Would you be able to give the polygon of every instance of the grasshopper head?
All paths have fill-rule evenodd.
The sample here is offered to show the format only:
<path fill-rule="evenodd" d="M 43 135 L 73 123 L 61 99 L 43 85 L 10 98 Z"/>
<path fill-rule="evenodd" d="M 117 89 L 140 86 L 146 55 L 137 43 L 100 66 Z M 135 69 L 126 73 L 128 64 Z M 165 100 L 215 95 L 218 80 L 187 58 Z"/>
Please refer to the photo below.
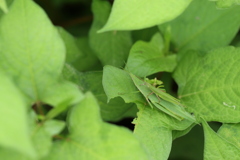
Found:
<path fill-rule="evenodd" d="M 152 79 L 144 78 L 144 81 L 148 83 L 157 88 L 161 88 L 164 87 L 163 82 L 159 80 L 157 80 L 157 78 Z"/>

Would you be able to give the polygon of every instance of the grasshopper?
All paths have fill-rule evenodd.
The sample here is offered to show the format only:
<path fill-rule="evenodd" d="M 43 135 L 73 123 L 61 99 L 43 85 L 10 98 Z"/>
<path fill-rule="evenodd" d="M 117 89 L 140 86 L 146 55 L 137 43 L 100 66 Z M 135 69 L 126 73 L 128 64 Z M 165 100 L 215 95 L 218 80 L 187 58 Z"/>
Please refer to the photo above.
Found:
<path fill-rule="evenodd" d="M 184 107 L 180 102 L 180 100 L 172 96 L 165 92 L 165 90 L 163 87 L 163 82 L 159 80 L 155 79 L 150 79 L 146 78 L 143 80 L 137 77 L 131 73 L 129 73 L 130 76 L 133 81 L 133 82 L 138 89 L 143 95 L 146 99 L 149 105 L 153 108 L 153 106 L 157 107 L 159 109 L 169 115 L 181 121 L 181 120 L 186 119 L 193 122 L 197 122 L 196 121 L 195 117 L 194 117 L 184 109 Z"/>

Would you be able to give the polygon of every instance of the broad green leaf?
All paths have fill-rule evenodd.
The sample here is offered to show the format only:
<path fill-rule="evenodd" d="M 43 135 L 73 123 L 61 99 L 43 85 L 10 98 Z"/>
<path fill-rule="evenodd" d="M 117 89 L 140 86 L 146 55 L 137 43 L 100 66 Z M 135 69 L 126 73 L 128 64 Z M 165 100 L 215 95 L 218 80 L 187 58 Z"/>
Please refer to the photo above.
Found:
<path fill-rule="evenodd" d="M 147 42 L 139 41 L 134 44 L 130 51 L 129 57 L 125 68 L 131 72 L 132 73 L 138 76 L 143 77 L 162 71 L 172 72 L 176 65 L 176 57 L 175 55 L 165 56 L 163 50 L 164 46 L 162 36 L 158 33 L 156 33 L 152 38 L 152 39 L 149 43 Z"/>
<path fill-rule="evenodd" d="M 137 103 L 146 103 L 146 102 L 144 98 L 138 90 L 134 84 L 131 78 L 127 72 L 125 71 L 112 66 L 105 66 L 103 70 L 103 78 L 102 83 L 103 81 L 103 87 L 106 94 L 108 98 L 108 103 L 110 100 L 111 99 L 116 97 L 120 97 L 123 98 L 126 103 L 132 103 L 130 102 Z"/>
<path fill-rule="evenodd" d="M 151 157 L 151 159 L 157 159 L 162 160 L 160 159 L 166 160 L 168 157 L 171 149 L 172 141 L 172 131 L 175 130 L 183 130 L 189 127 L 190 123 L 184 120 L 185 121 L 179 121 L 171 117 L 155 108 L 150 108 L 149 106 L 145 106 L 141 104 L 138 104 L 139 111 L 137 114 L 137 118 L 133 122 L 135 125 L 134 133 L 141 141 Z M 163 137 L 165 138 L 160 138 Z"/>
<path fill-rule="evenodd" d="M 0 59 L 0 70 L 12 77 L 24 93 L 33 101 L 40 100 L 47 88 L 51 86 L 61 73 L 63 67 L 65 55 L 65 49 L 64 44 L 55 27 L 51 23 L 44 11 L 31 0 L 15 0 L 7 14 L 3 16 L 0 22 L 0 52 L 1 50 Z"/>
<path fill-rule="evenodd" d="M 240 94 L 239 89 L 240 85 L 239 76 L 239 72 L 240 64 L 237 62 L 239 61 L 240 49 L 232 47 L 225 47 L 208 52 L 205 56 L 196 52 L 186 53 L 184 57 L 180 60 L 179 64 L 174 74 L 174 77 L 177 82 L 179 86 L 179 97 L 185 106 L 187 106 L 187 110 L 192 113 L 193 112 L 195 116 L 199 116 L 203 117 L 207 121 L 217 121 L 225 123 L 236 123 L 240 122 L 239 113 L 240 115 L 240 100 L 239 98 Z"/>
<path fill-rule="evenodd" d="M 27 107 L 23 100 L 23 97 L 20 92 L 6 76 L 1 73 L 0 76 L 0 107 L 0 114 L 1 112 L 0 121 L 1 130 L 0 135 L 0 146 L 3 147 L 17 151 L 23 154 L 31 157 L 35 157 L 36 153 L 34 149 L 33 150 L 33 145 L 30 139 L 30 129 L 28 125 L 27 116 Z"/>
<path fill-rule="evenodd" d="M 8 8 L 5 0 L 0 0 L 0 7 L 3 12 L 6 13 L 8 12 Z"/>
<path fill-rule="evenodd" d="M 204 135 L 205 139 L 204 152 L 204 160 L 229 160 L 227 159 L 235 160 L 239 160 L 240 158 L 240 148 L 234 145 L 224 138 L 212 130 L 208 125 L 206 121 L 203 121 Z"/>
<path fill-rule="evenodd" d="M 142 160 L 146 160 L 148 159 L 145 152 L 140 143 L 132 133 L 127 129 L 122 127 L 118 127 L 104 122 L 101 120 L 98 105 L 96 100 L 91 93 L 87 93 L 85 99 L 80 102 L 79 104 L 72 108 L 68 116 L 68 122 L 69 134 L 66 138 L 62 140 L 56 141 L 48 157 L 46 157 L 46 160 L 74 160 L 78 159 L 111 160 L 135 159 Z"/>
<path fill-rule="evenodd" d="M 138 113 L 138 118 L 133 122 L 135 125 L 134 133 L 144 145 L 145 149 L 150 156 L 150 159 L 156 160 L 154 159 L 163 160 L 167 160 L 170 153 L 172 142 L 172 130 L 164 127 L 159 124 L 158 121 L 159 119 L 161 122 L 161 114 L 164 115 L 158 111 L 154 109 L 152 109 L 147 106 L 142 105 L 138 105 L 140 111 Z M 163 137 L 165 138 L 160 138 Z"/>
<path fill-rule="evenodd" d="M 166 22 L 171 20 L 175 18 L 183 12 L 187 7 L 191 1 L 192 0 L 177 0 L 179 1 L 171 0 L 154 0 L 150 1 L 146 0 L 131 0 L 133 1 L 125 0 L 115 0 L 113 6 L 112 10 L 107 23 L 106 24 L 100 31 L 101 32 L 112 30 L 134 30 L 139 29 L 146 28 Z"/>
<path fill-rule="evenodd" d="M 107 79 L 105 82 L 102 82 L 103 77 L 103 73 L 98 71 L 94 71 L 96 72 L 88 72 L 80 74 L 79 75 L 79 81 L 80 79 L 79 85 L 83 88 L 85 92 L 87 91 L 91 91 L 97 99 L 100 106 L 101 116 L 105 121 L 116 121 L 121 119 L 125 117 L 130 117 L 128 116 L 135 117 L 136 115 L 137 109 L 135 105 L 133 104 L 126 104 L 121 98 L 117 98 L 113 99 L 108 102 L 107 101 L 107 97 L 104 91 L 103 87 L 103 83 L 108 84 L 109 80 Z"/>
<path fill-rule="evenodd" d="M 228 45 L 234 37 L 238 31 L 240 24 L 240 6 L 236 6 L 225 10 L 220 10 L 215 7 L 214 3 L 210 2 L 206 0 L 194 0 L 184 12 L 184 13 L 174 20 L 170 22 L 160 26 L 162 32 L 169 24 L 171 27 L 171 33 L 172 41 L 174 45 L 174 50 L 176 51 L 192 49 L 203 51 L 207 51 L 218 47 L 222 47 Z"/>
<path fill-rule="evenodd" d="M 90 35 L 90 45 L 95 52 L 97 56 L 100 60 L 103 65 L 111 65 L 119 67 L 123 66 L 127 59 L 130 48 L 132 44 L 131 36 L 130 32 L 113 31 L 105 33 L 98 34 L 97 31 L 98 30 L 104 25 L 110 12 L 111 7 L 109 2 L 100 0 L 93 0 L 92 6 L 92 10 L 94 15 L 94 19 L 90 32 L 89 37 Z"/>
<path fill-rule="evenodd" d="M 77 63 L 75 62 L 80 60 L 78 59 L 80 59 L 84 56 L 81 50 L 79 49 L 76 38 L 72 36 L 72 35 L 62 28 L 60 27 L 57 28 L 59 33 L 65 44 L 66 50 L 66 63 L 72 64 L 73 63 Z"/>
<path fill-rule="evenodd" d="M 223 124 L 218 131 L 218 134 L 222 137 L 229 141 L 231 143 L 235 145 L 239 148 L 240 148 L 240 141 L 239 137 L 240 127 L 240 123 L 236 123 L 238 124 Z"/>

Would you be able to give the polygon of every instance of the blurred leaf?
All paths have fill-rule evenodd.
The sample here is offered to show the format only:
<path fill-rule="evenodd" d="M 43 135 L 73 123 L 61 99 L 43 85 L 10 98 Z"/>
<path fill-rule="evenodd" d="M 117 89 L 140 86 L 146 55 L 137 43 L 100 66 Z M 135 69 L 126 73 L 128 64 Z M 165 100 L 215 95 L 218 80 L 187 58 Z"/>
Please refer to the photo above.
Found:
<path fill-rule="evenodd" d="M 129 57 L 125 68 L 131 72 L 132 73 L 140 77 L 144 77 L 155 73 L 163 71 L 172 72 L 176 65 L 176 57 L 175 55 L 165 56 L 163 51 L 164 45 L 163 39 L 159 33 L 156 33 L 152 38 L 150 42 L 149 43 L 147 42 L 139 41 L 134 44 L 130 51 Z"/>
<path fill-rule="evenodd" d="M 125 32 L 113 31 L 105 33 L 101 33 L 101 34 L 97 33 L 97 29 L 98 31 L 105 23 L 106 22 L 111 9 L 110 3 L 106 1 L 98 0 L 93 0 L 92 6 L 92 10 L 94 15 L 94 20 L 89 34 L 90 38 L 90 45 L 95 52 L 97 56 L 100 60 L 103 65 L 111 65 L 119 67 L 123 66 L 127 59 L 130 48 L 132 44 L 131 36 L 130 32 Z"/>
<path fill-rule="evenodd" d="M 42 158 L 48 155 L 52 146 L 52 136 L 53 136 L 59 133 L 65 126 L 65 122 L 56 120 L 49 120 L 43 123 L 35 124 L 33 125 L 32 130 L 31 137 L 34 144 L 34 147 L 36 150 L 39 158 Z"/>
<path fill-rule="evenodd" d="M 79 84 L 79 73 L 72 65 L 65 63 L 64 67 L 62 71 L 62 78 L 68 81 L 70 81 L 76 84 Z"/>
<path fill-rule="evenodd" d="M 36 157 L 36 153 L 34 149 L 33 150 L 33 145 L 30 139 L 30 134 L 29 129 L 30 129 L 27 122 L 27 107 L 23 100 L 23 97 L 20 92 L 6 76 L 1 73 L 0 76 L 0 89 L 1 87 L 0 94 L 0 114 L 1 112 L 0 121 L 1 130 L 0 135 L 0 143 L 1 147 L 5 147 L 11 149 L 12 149 L 30 157 Z"/>
<path fill-rule="evenodd" d="M 8 160 L 37 160 L 37 158 L 29 158 L 29 157 L 25 155 L 20 153 L 21 152 L 17 152 L 14 150 L 12 150 L 8 148 L 9 149 L 5 148 L 0 148 L 0 155 L 1 159 Z"/>
<path fill-rule="evenodd" d="M 213 1 L 217 1 L 215 2 L 217 7 L 220 8 L 228 8 L 234 5 L 239 5 L 240 4 L 240 0 L 210 0 Z"/>
<path fill-rule="evenodd" d="M 102 65 L 101 65 L 99 60 L 91 48 L 89 42 L 89 38 L 85 37 L 80 37 L 75 40 L 78 42 L 76 42 L 79 47 L 82 51 L 84 55 L 84 56 L 77 60 L 73 63 L 70 63 L 79 71 L 85 71 L 94 70 L 98 70 L 102 69 Z"/>
<path fill-rule="evenodd" d="M 0 148 L 0 155 L 1 159 L 12 160 L 38 160 L 46 156 L 49 152 L 52 146 L 52 137 L 60 132 L 61 132 L 65 125 L 65 122 L 57 120 L 50 120 L 46 121 L 43 123 L 36 123 L 36 116 L 35 114 L 31 114 L 32 116 L 28 120 L 31 124 L 31 136 L 29 136 L 29 137 L 33 143 L 33 147 L 36 151 L 37 152 L 37 156 L 33 158 L 31 158 L 19 152 L 17 152 L 14 150 L 2 148 Z"/>
<path fill-rule="evenodd" d="M 58 106 L 64 102 L 68 101 L 70 103 L 67 105 L 73 105 L 77 103 L 81 100 L 82 100 L 83 96 L 83 95 L 80 90 L 78 86 L 75 84 L 68 81 L 60 81 L 58 82 L 54 82 L 56 83 L 52 85 L 51 88 L 46 89 L 46 91 L 42 98 L 42 101 L 46 103 L 51 105 L 52 106 Z"/>
<path fill-rule="evenodd" d="M 45 120 L 52 119 L 54 118 L 65 111 L 69 108 L 69 105 L 71 101 L 71 99 L 68 99 L 64 101 L 54 108 L 50 110 L 47 114 L 45 118 Z"/>
<path fill-rule="evenodd" d="M 89 45 L 89 39 L 86 37 L 82 37 L 76 38 L 62 28 L 58 27 L 58 30 L 61 36 L 64 41 L 66 48 L 66 63 L 73 66 L 74 67 L 79 71 L 83 71 L 91 69 L 93 69 L 99 62 L 97 58 L 93 52 Z"/>
<path fill-rule="evenodd" d="M 77 41 L 75 37 L 74 37 L 69 33 L 67 31 L 60 27 L 57 28 L 59 33 L 65 44 L 66 50 L 66 63 L 72 64 L 73 63 L 78 60 L 82 57 L 83 57 L 83 53 L 82 52 L 78 47 Z"/>
<path fill-rule="evenodd" d="M 146 28 L 166 22 L 175 18 L 183 12 L 187 7 L 191 1 L 192 0 L 177 0 L 179 1 L 171 0 L 153 0 L 150 2 L 147 0 L 136 1 L 122 0 L 115 0 L 113 6 L 111 13 L 108 20 L 106 24 L 100 31 L 101 32 L 113 30 L 134 30 L 139 29 Z"/>
<path fill-rule="evenodd" d="M 131 31 L 132 37 L 134 43 L 139 40 L 146 41 L 150 41 L 152 37 L 155 33 L 159 32 L 158 28 L 156 27 L 158 26 L 154 26 L 154 27 L 142 29 L 141 30 L 137 30 Z"/>
<path fill-rule="evenodd" d="M 184 12 L 179 17 L 172 21 L 163 25 L 160 25 L 161 30 L 164 31 L 167 26 L 171 25 L 172 41 L 174 44 L 174 50 L 176 51 L 192 49 L 203 51 L 207 51 L 218 47 L 222 47 L 228 45 L 231 41 L 238 31 L 240 24 L 240 16 L 238 16 L 240 13 L 240 6 L 236 6 L 231 8 L 227 10 L 222 10 L 216 9 L 214 3 L 204 0 L 194 0 Z"/>
<path fill-rule="evenodd" d="M 0 7 L 4 13 L 7 13 L 8 12 L 8 8 L 5 0 L 0 0 Z"/>
<path fill-rule="evenodd" d="M 116 121 L 121 119 L 125 117 L 134 117 L 136 116 L 136 112 L 137 110 L 135 105 L 133 104 L 126 104 L 121 98 L 117 98 L 110 100 L 112 101 L 107 102 L 107 97 L 105 93 L 103 88 L 102 81 L 103 75 L 102 77 L 102 72 L 87 72 L 79 75 L 79 79 L 80 79 L 79 85 L 83 88 L 85 92 L 90 91 L 94 94 L 97 99 L 100 106 L 101 116 L 105 121 Z"/>
<path fill-rule="evenodd" d="M 236 123 L 240 122 L 240 108 L 238 105 L 240 102 L 239 95 L 240 97 L 239 86 L 240 88 L 239 73 L 240 64 L 238 63 L 239 59 L 240 49 L 232 47 L 226 47 L 224 48 L 217 49 L 209 52 L 203 56 L 195 52 L 187 53 L 185 55 L 180 61 L 178 66 L 174 74 L 174 77 L 177 82 L 179 86 L 179 97 L 183 103 L 187 106 L 187 110 L 192 113 L 192 111 L 196 117 L 202 116 L 207 121 L 217 121 L 225 123 Z"/>
<path fill-rule="evenodd" d="M 1 20 L 0 33 L 1 35 L 0 40 L 1 48 L 0 46 L 1 53 L 0 66 L 0 70 L 3 71 L 13 78 L 24 93 L 33 101 L 40 100 L 45 93 L 46 88 L 49 88 L 59 76 L 63 67 L 65 55 L 65 50 L 64 45 L 55 27 L 51 23 L 44 11 L 32 1 L 28 0 L 15 0 L 8 14 L 4 15 Z"/>
<path fill-rule="evenodd" d="M 87 93 L 85 99 L 79 104 L 72 108 L 71 112 L 68 116 L 69 135 L 63 140 L 56 141 L 52 149 L 50 155 L 45 159 L 50 160 L 62 160 L 69 159 L 67 160 L 84 159 L 96 159 L 94 160 L 103 159 L 112 159 L 116 160 L 131 159 L 136 159 L 143 160 L 147 159 L 146 153 L 144 151 L 137 139 L 133 136 L 131 132 L 125 128 L 112 125 L 102 122 L 99 112 L 98 105 L 96 100 L 91 93 Z"/>

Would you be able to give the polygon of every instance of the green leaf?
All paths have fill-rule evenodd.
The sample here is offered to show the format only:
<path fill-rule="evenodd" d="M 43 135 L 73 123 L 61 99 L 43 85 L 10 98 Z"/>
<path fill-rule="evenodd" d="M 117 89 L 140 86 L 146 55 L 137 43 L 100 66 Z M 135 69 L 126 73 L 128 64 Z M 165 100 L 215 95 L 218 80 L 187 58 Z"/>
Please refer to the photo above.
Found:
<path fill-rule="evenodd" d="M 139 40 L 146 41 L 150 41 L 152 37 L 155 33 L 159 32 L 159 30 L 157 26 L 154 26 L 154 27 L 142 29 L 141 30 L 137 30 L 131 31 L 131 35 L 132 35 L 133 42 L 135 42 Z"/>
<path fill-rule="evenodd" d="M 203 121 L 204 135 L 205 139 L 204 154 L 204 160 L 211 160 L 215 159 L 220 160 L 225 160 L 229 159 L 234 160 L 239 160 L 240 158 L 240 148 L 239 148 L 228 141 L 213 131 L 208 125 L 206 121 Z"/>
<path fill-rule="evenodd" d="M 81 59 L 84 55 L 78 46 L 76 38 L 72 36 L 72 35 L 62 28 L 60 27 L 57 28 L 59 33 L 65 44 L 66 50 L 66 63 L 67 63 L 71 64 L 75 62 L 75 64 L 77 60 L 78 62 L 80 58 Z"/>
<path fill-rule="evenodd" d="M 214 3 L 204 0 L 194 0 L 184 12 L 184 13 L 174 20 L 161 26 L 160 27 L 163 32 L 167 26 L 171 25 L 171 39 L 174 45 L 174 50 L 176 51 L 192 49 L 203 51 L 207 51 L 211 49 L 214 49 L 218 47 L 222 47 L 228 45 L 234 37 L 238 31 L 240 24 L 240 16 L 238 16 L 240 13 L 240 7 L 238 6 L 233 7 L 227 10 L 222 10 L 216 9 Z"/>
<path fill-rule="evenodd" d="M 130 73 L 112 66 L 105 66 L 104 68 L 103 81 L 103 86 L 106 94 L 109 100 L 116 97 L 122 97 L 126 103 L 130 103 L 131 102 L 133 103 L 146 105 L 148 104 L 152 107 L 156 105 L 157 108 L 170 115 L 176 118 L 179 116 L 174 116 L 176 115 L 171 112 L 176 110 L 172 109 L 180 106 L 172 104 L 171 103 L 164 100 L 159 100 L 155 94 L 150 94 L 153 92 L 145 85 L 143 85 L 144 81 L 141 80 L 136 77 Z M 176 112 L 180 110 L 185 113 L 181 113 L 180 115 L 187 119 L 191 121 L 195 121 L 193 117 L 188 113 L 184 110 L 180 109 L 175 109 L 177 110 Z M 147 103 L 146 97 L 147 98 L 152 102 Z M 165 108 L 169 106 L 171 111 L 169 111 L 169 110 Z M 167 106 L 165 107 L 161 107 L 163 106 Z"/>
<path fill-rule="evenodd" d="M 80 76 L 79 78 L 79 73 L 72 65 L 65 63 L 64 67 L 62 71 L 62 78 L 68 81 L 70 81 L 76 84 L 79 84 L 79 80 Z"/>
<path fill-rule="evenodd" d="M 69 104 L 71 104 L 71 100 L 73 99 L 68 99 L 64 101 L 54 108 L 49 111 L 46 116 L 45 119 L 52 119 L 54 118 L 65 111 L 69 108 Z"/>
<path fill-rule="evenodd" d="M 173 140 L 174 140 L 187 134 L 191 131 L 192 131 L 192 128 L 197 125 L 194 123 L 193 124 L 189 126 L 189 127 L 184 130 L 174 130 L 172 133 Z"/>
<path fill-rule="evenodd" d="M 138 76 L 143 77 L 159 72 L 164 71 L 168 72 L 172 72 L 176 65 L 176 57 L 175 55 L 165 56 L 163 50 L 164 46 L 162 36 L 158 33 L 156 33 L 152 38 L 152 39 L 149 43 L 147 42 L 139 41 L 134 44 L 130 51 L 129 57 L 125 68 L 131 72 L 132 73 Z"/>
<path fill-rule="evenodd" d="M 160 115 L 165 115 L 160 112 L 154 109 L 151 109 L 147 106 L 141 105 L 137 105 L 139 106 L 138 119 L 133 122 L 135 125 L 134 133 L 138 139 L 142 142 L 145 148 L 145 149 L 150 156 L 150 159 L 167 160 L 170 153 L 172 142 L 172 130 L 167 127 L 167 128 L 164 127 L 159 124 L 158 120 L 162 121 L 163 116 L 162 118 Z M 164 137 L 165 138 L 160 138 L 160 137 Z"/>
<path fill-rule="evenodd" d="M 188 122 L 190 121 L 182 120 L 184 121 L 179 121 L 162 112 L 155 108 L 150 108 L 149 106 L 145 106 L 141 104 L 138 104 L 139 111 L 137 114 L 137 118 L 133 122 L 135 125 L 134 133 L 141 141 L 152 159 L 161 159 L 166 160 L 169 155 L 171 149 L 172 141 L 172 131 L 175 130 L 185 130 L 192 124 Z M 165 138 L 160 138 L 160 137 L 164 137 Z"/>
<path fill-rule="evenodd" d="M 1 112 L 0 121 L 1 130 L 0 135 L 0 146 L 8 148 L 17 151 L 23 154 L 31 157 L 35 157 L 36 155 L 34 148 L 33 150 L 33 145 L 30 139 L 30 135 L 28 123 L 27 118 L 27 107 L 20 92 L 6 76 L 1 73 L 0 76 L 0 89 L 1 87 L 0 94 L 0 114 Z"/>
<path fill-rule="evenodd" d="M 1 53 L 0 64 L 0 70 L 3 71 L 13 78 L 24 93 L 33 101 L 40 100 L 42 96 L 45 92 L 46 88 L 50 87 L 59 76 L 63 67 L 65 55 L 65 47 L 56 29 L 51 23 L 44 11 L 31 0 L 16 0 L 12 5 L 9 12 L 2 17 L 0 24 L 0 49 Z"/>
<path fill-rule="evenodd" d="M 0 155 L 1 159 L 12 160 L 38 160 L 42 158 L 47 156 L 52 146 L 52 137 L 62 131 L 62 130 L 65 126 L 65 122 L 57 120 L 50 120 L 38 123 L 36 123 L 36 117 L 37 115 L 32 112 L 30 113 L 32 113 L 29 119 L 28 120 L 31 124 L 31 136 L 28 137 L 31 138 L 34 147 L 32 147 L 36 150 L 37 154 L 37 157 L 33 158 L 31 158 L 20 152 L 17 152 L 14 150 L 2 148 L 0 148 Z"/>
<path fill-rule="evenodd" d="M 34 148 L 36 149 L 39 159 L 40 158 L 46 157 L 49 153 L 51 149 L 52 145 L 52 136 L 53 136 L 59 133 L 65 126 L 65 122 L 56 120 L 49 120 L 43 123 L 35 124 L 34 124 L 31 135 L 32 140 L 34 144 Z"/>
<path fill-rule="evenodd" d="M 136 87 L 128 72 L 125 71 L 112 66 L 105 66 L 104 68 L 103 81 L 103 86 L 109 100 L 112 98 L 118 97 L 122 97 L 126 103 L 130 103 L 130 102 L 143 105 L 147 105 L 147 103 L 146 99 L 139 91 Z M 169 123 L 165 121 L 167 120 L 162 119 L 163 123 L 163 124 L 167 125 L 163 127 L 169 127 L 175 123 L 176 123 L 180 126 L 175 125 L 170 129 L 177 130 L 182 130 L 176 127 L 180 127 L 182 126 L 178 124 L 182 124 L 185 127 L 189 127 L 192 123 L 186 120 L 182 121 L 182 123 L 168 115 L 165 116 L 169 118 L 167 121 L 174 121 L 174 123 L 172 122 L 168 124 Z M 146 106 L 151 109 L 150 106 Z M 163 114 L 165 113 L 160 112 Z"/>
<path fill-rule="evenodd" d="M 1 159 L 8 160 L 38 160 L 35 158 L 29 158 L 29 157 L 25 155 L 15 151 L 16 150 L 12 150 L 8 148 L 0 148 L 0 155 Z"/>
<path fill-rule="evenodd" d="M 0 7 L 4 13 L 7 13 L 8 12 L 8 8 L 5 0 L 0 0 Z"/>
<path fill-rule="evenodd" d="M 183 12 L 187 7 L 191 1 L 192 0 L 177 0 L 179 1 L 171 0 L 153 0 L 150 2 L 147 0 L 136 1 L 122 0 L 115 0 L 113 6 L 110 16 L 106 25 L 98 32 L 102 32 L 112 30 L 132 30 L 145 28 L 164 23 L 175 18 Z"/>
<path fill-rule="evenodd" d="M 223 124 L 218 131 L 218 133 L 221 137 L 225 138 L 225 139 L 239 148 L 240 148 L 239 133 L 240 135 L 240 123 L 236 123 L 238 124 Z"/>
<path fill-rule="evenodd" d="M 240 78 L 238 73 L 239 73 L 240 64 L 238 63 L 239 59 L 240 49 L 232 47 L 225 47 L 208 52 L 205 56 L 199 54 L 195 52 L 187 53 L 185 55 L 181 60 L 174 74 L 174 77 L 177 82 L 179 86 L 179 97 L 183 103 L 187 106 L 187 110 L 194 113 L 195 116 L 200 116 L 209 121 L 217 121 L 225 123 L 236 123 L 240 122 L 239 116 L 240 112 L 240 102 L 239 98 L 240 94 L 239 90 L 240 84 L 238 80 Z"/>
<path fill-rule="evenodd" d="M 42 101 L 52 106 L 59 106 L 63 103 L 67 101 L 69 102 L 68 105 L 73 105 L 77 103 L 82 100 L 83 96 L 83 95 L 78 86 L 75 84 L 68 81 L 58 81 L 60 82 L 55 82 L 51 87 L 47 89 L 42 97 Z"/>
<path fill-rule="evenodd" d="M 79 81 L 80 79 L 79 85 L 83 88 L 85 92 L 87 91 L 91 91 L 97 99 L 100 106 L 101 116 L 105 121 L 116 121 L 121 119 L 125 117 L 134 117 L 136 116 L 136 112 L 137 110 L 135 105 L 133 104 L 126 104 L 121 98 L 117 98 L 113 99 L 108 102 L 107 101 L 107 97 L 104 91 L 103 87 L 103 83 L 108 84 L 109 81 L 107 80 L 103 82 L 102 81 L 103 77 L 103 73 L 98 71 L 94 71 L 96 72 L 88 72 L 80 74 L 79 75 Z"/>
<path fill-rule="evenodd" d="M 125 102 L 132 102 L 137 104 L 139 111 L 137 115 L 137 119 L 132 123 L 136 124 L 134 132 L 141 142 L 142 142 L 150 157 L 150 159 L 166 159 L 170 152 L 172 140 L 172 130 L 184 130 L 190 127 L 192 122 L 185 120 L 179 121 L 172 117 L 162 112 L 156 108 L 150 108 L 150 106 L 146 106 L 147 104 L 146 100 L 138 90 L 134 84 L 128 72 L 119 69 L 111 66 L 105 66 L 104 69 L 103 79 L 103 83 L 104 89 L 109 99 L 119 96 L 123 98 Z M 165 138 L 158 138 L 163 137 Z"/>
<path fill-rule="evenodd" d="M 103 78 L 102 83 L 103 81 L 103 87 L 106 94 L 108 98 L 108 101 L 110 101 L 110 99 L 117 97 L 122 97 L 126 103 L 131 103 L 129 102 L 138 103 L 142 103 L 142 104 L 146 103 L 146 101 L 134 84 L 131 78 L 127 72 L 125 71 L 112 66 L 105 66 L 103 70 Z"/>
<path fill-rule="evenodd" d="M 228 8 L 232 6 L 233 5 L 239 5 L 240 4 L 240 0 L 210 0 L 213 1 L 217 1 L 215 3 L 218 8 Z"/>
<path fill-rule="evenodd" d="M 63 140 L 56 141 L 52 149 L 50 155 L 45 159 L 50 160 L 62 160 L 69 159 L 67 160 L 84 159 L 105 160 L 112 159 L 116 160 L 131 159 L 147 160 L 147 156 L 138 140 L 134 136 L 127 128 L 119 127 L 103 122 L 100 117 L 97 101 L 96 100 L 91 93 L 87 93 L 85 99 L 80 102 L 79 104 L 72 108 L 72 109 L 68 116 L 68 121 L 69 135 Z"/>
<path fill-rule="evenodd" d="M 111 65 L 119 67 L 123 66 L 128 56 L 128 53 L 132 44 L 131 36 L 130 32 L 125 32 L 113 31 L 105 33 L 98 34 L 97 31 L 98 30 L 104 25 L 110 12 L 111 7 L 109 3 L 110 2 L 99 0 L 94 0 L 92 4 L 92 10 L 94 15 L 94 19 L 90 32 L 89 37 L 90 35 L 90 45 L 95 52 L 97 56 L 100 60 L 103 65 Z"/>
<path fill-rule="evenodd" d="M 77 38 L 76 41 L 77 44 L 82 51 L 84 55 L 84 56 L 74 62 L 71 63 L 71 65 L 72 65 L 79 71 L 97 70 L 102 69 L 102 65 L 101 65 L 99 60 L 90 46 L 89 41 L 89 37 L 79 37 L 81 38 Z"/>

